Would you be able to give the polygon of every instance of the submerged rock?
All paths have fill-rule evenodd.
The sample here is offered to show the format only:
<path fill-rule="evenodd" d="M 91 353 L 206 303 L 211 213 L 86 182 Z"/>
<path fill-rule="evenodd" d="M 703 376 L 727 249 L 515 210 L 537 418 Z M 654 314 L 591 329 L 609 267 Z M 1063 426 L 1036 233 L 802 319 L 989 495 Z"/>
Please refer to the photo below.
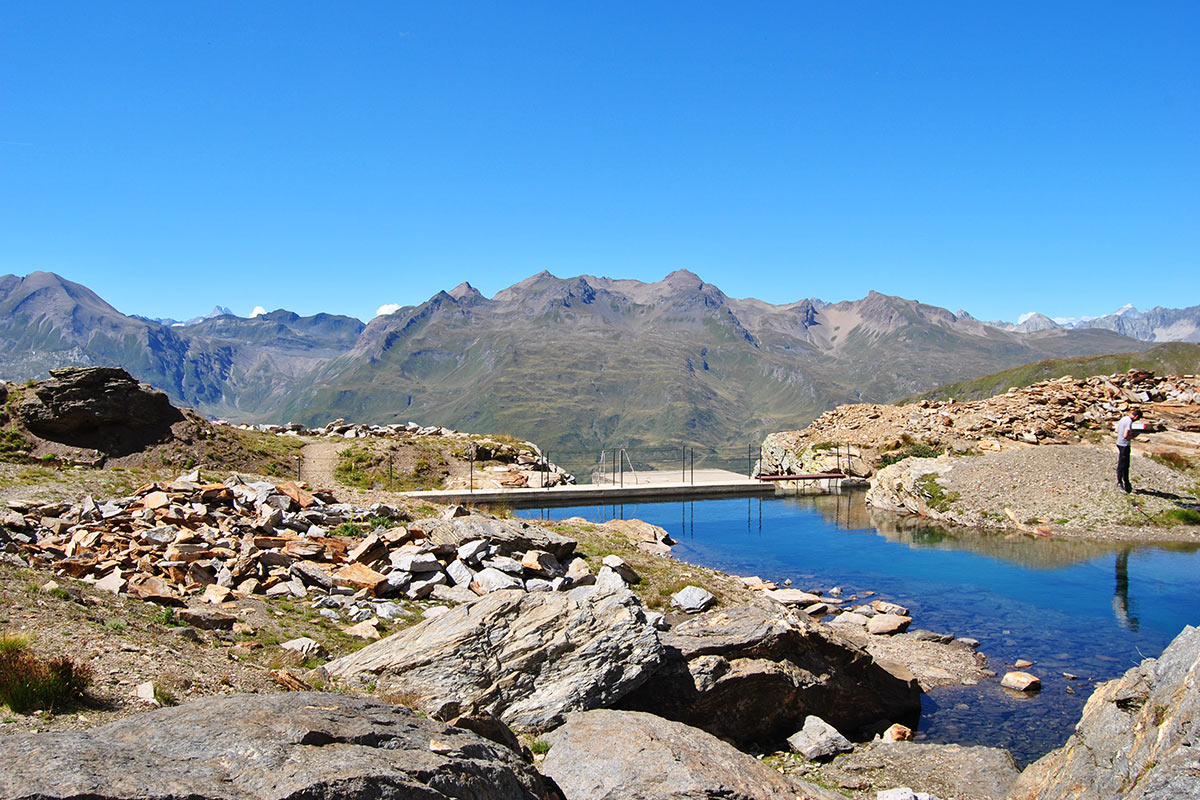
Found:
<path fill-rule="evenodd" d="M 1157 659 L 1147 659 L 1118 679 L 1099 685 L 1086 704 L 1080 721 L 1065 745 L 1027 767 L 1011 796 L 1016 800 L 1048 800 L 1062 798 L 1137 798 L 1141 800 L 1162 800 L 1200 796 L 1200 667 L 1200 629 L 1188 625 Z"/>

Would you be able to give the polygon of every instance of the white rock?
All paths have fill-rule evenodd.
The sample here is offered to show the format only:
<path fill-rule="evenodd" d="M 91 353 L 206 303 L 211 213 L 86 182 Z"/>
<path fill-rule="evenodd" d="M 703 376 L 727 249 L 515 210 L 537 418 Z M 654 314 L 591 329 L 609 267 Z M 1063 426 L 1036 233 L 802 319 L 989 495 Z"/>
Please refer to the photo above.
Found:
<path fill-rule="evenodd" d="M 715 596 L 701 587 L 690 585 L 671 596 L 671 604 L 687 613 L 699 613 L 711 607 L 716 601 Z"/>

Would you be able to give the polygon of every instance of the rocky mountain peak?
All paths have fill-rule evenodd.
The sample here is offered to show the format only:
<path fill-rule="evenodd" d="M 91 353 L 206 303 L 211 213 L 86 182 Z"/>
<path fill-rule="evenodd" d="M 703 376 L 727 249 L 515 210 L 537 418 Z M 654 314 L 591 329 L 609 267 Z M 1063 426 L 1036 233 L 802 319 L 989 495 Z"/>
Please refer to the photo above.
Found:
<path fill-rule="evenodd" d="M 464 281 L 452 289 L 449 293 L 449 295 L 460 302 L 469 304 L 485 300 L 487 298 L 468 282 Z"/>

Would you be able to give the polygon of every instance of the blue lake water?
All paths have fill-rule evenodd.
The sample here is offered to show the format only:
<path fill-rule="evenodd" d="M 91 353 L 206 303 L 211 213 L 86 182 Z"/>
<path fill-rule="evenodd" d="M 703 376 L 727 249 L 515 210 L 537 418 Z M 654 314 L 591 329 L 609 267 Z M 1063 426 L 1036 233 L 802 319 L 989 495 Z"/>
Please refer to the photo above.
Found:
<path fill-rule="evenodd" d="M 524 510 L 519 515 L 547 520 L 578 516 L 599 522 L 616 517 L 641 519 L 665 528 L 680 543 L 673 549 L 677 558 L 740 575 L 754 575 L 781 582 L 790 577 L 796 588 L 825 590 L 839 585 L 847 595 L 870 590 L 910 608 L 915 627 L 978 639 L 992 669 L 1002 675 L 1017 658 L 1031 659 L 1044 687 L 1040 694 L 1020 698 L 998 687 L 998 677 L 976 686 L 934 690 L 924 698 L 918 740 L 1004 746 L 1023 764 L 1061 744 L 1071 732 L 1095 683 L 1117 677 L 1146 657 L 1156 657 L 1185 625 L 1200 625 L 1200 554 L 1196 545 L 1145 546 L 1032 538 L 1017 534 L 937 529 L 869 511 L 860 492 L 839 495 L 713 500 Z M 1064 671 L 1081 677 L 1068 681 Z"/>

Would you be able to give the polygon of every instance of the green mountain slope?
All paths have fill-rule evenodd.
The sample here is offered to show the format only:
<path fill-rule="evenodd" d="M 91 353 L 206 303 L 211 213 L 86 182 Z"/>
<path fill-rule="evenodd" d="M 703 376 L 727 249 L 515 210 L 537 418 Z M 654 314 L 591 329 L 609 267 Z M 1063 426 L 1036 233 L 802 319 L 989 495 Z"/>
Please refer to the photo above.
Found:
<path fill-rule="evenodd" d="M 1044 360 L 971 380 L 946 385 L 909 399 L 903 402 L 912 402 L 924 399 L 968 401 L 983 399 L 1002 393 L 1013 387 L 1024 387 L 1040 381 L 1069 375 L 1080 377 L 1126 372 L 1132 369 L 1145 370 L 1161 375 L 1174 374 L 1195 374 L 1200 372 L 1200 345 L 1173 341 L 1139 352 Z"/>

